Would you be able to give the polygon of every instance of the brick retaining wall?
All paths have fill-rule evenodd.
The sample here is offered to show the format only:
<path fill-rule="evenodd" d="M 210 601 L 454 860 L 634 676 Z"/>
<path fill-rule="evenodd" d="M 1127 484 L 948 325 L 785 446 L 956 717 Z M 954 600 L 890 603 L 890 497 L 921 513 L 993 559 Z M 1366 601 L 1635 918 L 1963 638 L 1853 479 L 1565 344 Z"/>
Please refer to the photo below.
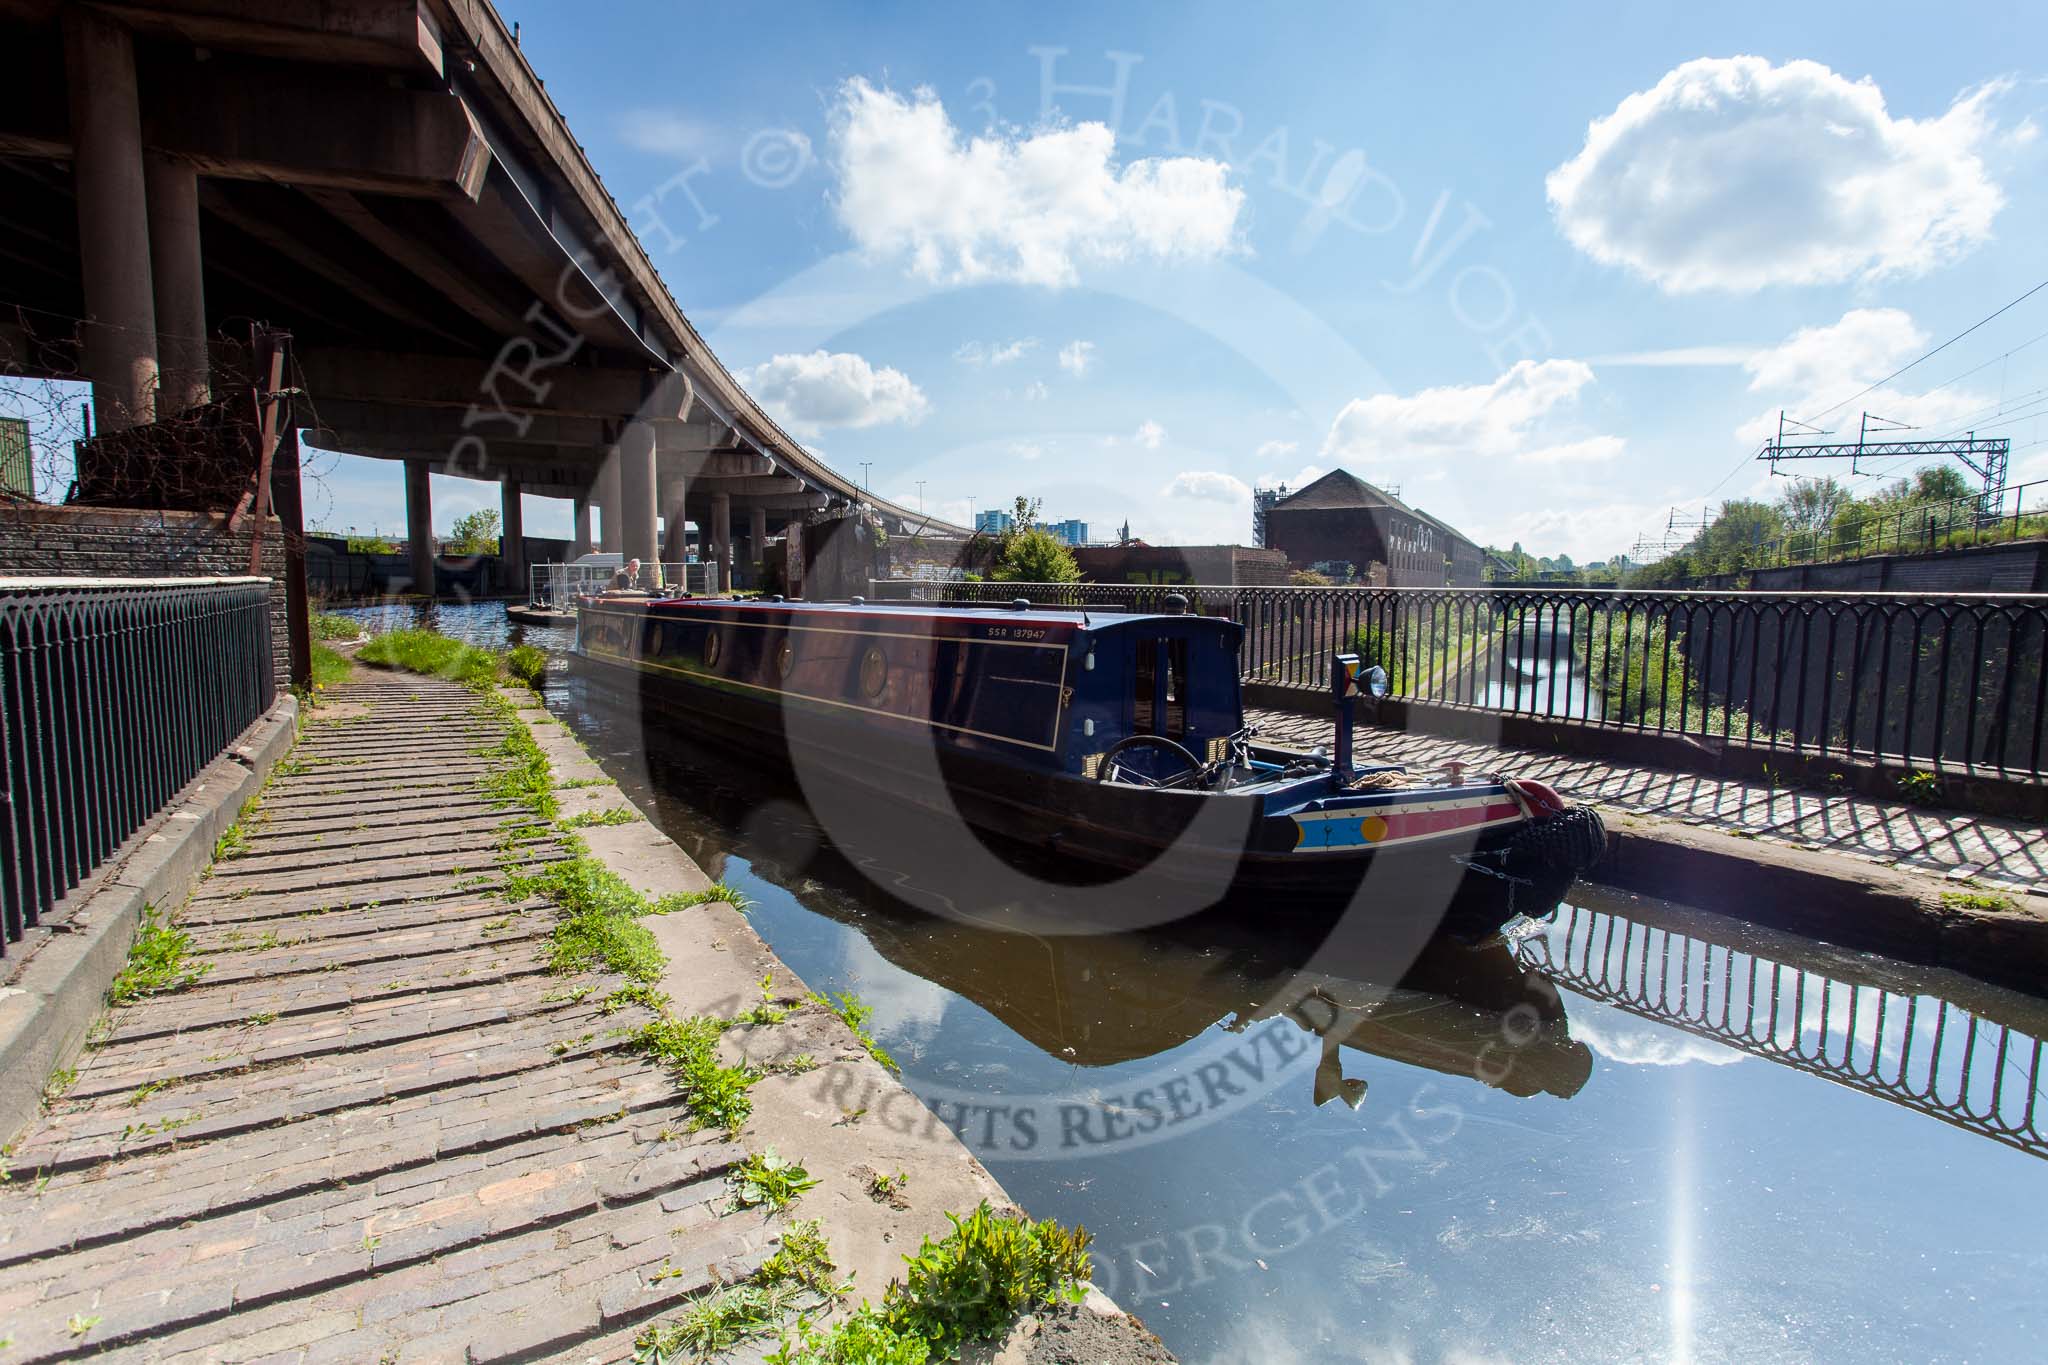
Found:
<path fill-rule="evenodd" d="M 0 505 L 0 576 L 94 577 L 99 578 L 230 577 L 248 575 L 252 521 L 246 521 L 238 532 L 227 532 L 225 514 L 30 505 Z M 289 653 L 284 584 L 285 567 L 281 527 L 273 517 L 264 521 L 261 573 L 272 578 L 270 610 L 274 672 L 281 686 L 289 681 Z"/>

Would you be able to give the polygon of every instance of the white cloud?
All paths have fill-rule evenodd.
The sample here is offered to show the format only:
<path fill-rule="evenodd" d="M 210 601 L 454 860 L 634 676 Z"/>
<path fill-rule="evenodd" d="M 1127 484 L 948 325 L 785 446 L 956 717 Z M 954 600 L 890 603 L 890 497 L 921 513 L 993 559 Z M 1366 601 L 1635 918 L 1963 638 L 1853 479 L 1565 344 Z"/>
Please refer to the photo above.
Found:
<path fill-rule="evenodd" d="M 855 77 L 842 85 L 830 117 L 832 160 L 839 185 L 832 199 L 839 221 L 864 252 L 903 259 L 919 276 L 948 283 L 995 279 L 1055 286 L 1073 284 L 1083 263 L 1120 261 L 1138 256 L 1172 259 L 1210 259 L 1235 249 L 1244 192 L 1227 184 L 1227 167 L 1220 161 L 1187 157 L 1155 158 L 1114 165 L 1114 133 L 1096 122 L 963 137 L 929 87 L 905 96 Z"/>
<path fill-rule="evenodd" d="M 1090 341 L 1076 339 L 1061 349 L 1058 354 L 1058 362 L 1061 368 L 1077 378 L 1084 377 L 1091 364 L 1096 345 Z"/>
<path fill-rule="evenodd" d="M 1146 538 L 1162 543 L 1199 544 L 1244 543 L 1250 535 L 1251 488 L 1233 475 L 1220 471 L 1194 470 L 1179 473 L 1159 490 L 1159 503 L 1149 511 L 1160 524 L 1145 531 Z"/>
<path fill-rule="evenodd" d="M 1168 498 L 1188 498 L 1215 501 L 1249 503 L 1251 490 L 1248 485 L 1228 473 L 1217 471 L 1184 471 L 1176 476 L 1161 491 L 1161 496 Z"/>
<path fill-rule="evenodd" d="M 1024 401 L 1043 401 L 1049 397 L 1049 387 L 1042 381 L 1034 380 L 1019 391 L 1017 396 Z"/>
<path fill-rule="evenodd" d="M 1008 453 L 1012 458 L 1025 461 L 1036 461 L 1044 455 L 1045 447 L 1039 443 L 1020 441 L 1009 444 Z"/>
<path fill-rule="evenodd" d="M 1854 309 L 1832 324 L 1799 329 L 1778 345 L 1757 351 L 1745 361 L 1752 391 L 1787 390 L 1809 393 L 1847 385 L 1861 386 L 1883 377 L 1925 345 L 1927 337 L 1902 309 Z"/>
<path fill-rule="evenodd" d="M 1497 457 L 1515 454 L 1524 446 L 1534 425 L 1555 409 L 1572 402 L 1594 378 L 1591 368 L 1579 360 L 1521 361 L 1490 383 L 1425 389 L 1409 395 L 1381 394 L 1351 401 L 1339 412 L 1324 440 L 1321 455 L 1332 458 L 1383 459 L 1471 454 Z"/>
<path fill-rule="evenodd" d="M 673 111 L 656 109 L 639 109 L 626 112 L 621 121 L 621 133 L 628 144 L 643 152 L 685 160 L 712 155 L 723 148 L 727 138 L 721 130 L 708 123 Z"/>
<path fill-rule="evenodd" d="M 1625 441 L 1620 436 L 1602 435 L 1584 439 L 1519 452 L 1513 457 L 1517 462 L 1540 465 L 1556 465 L 1597 463 L 1616 459 L 1625 452 Z"/>
<path fill-rule="evenodd" d="M 1568 240 L 1599 262 L 1627 268 L 1674 294 L 1714 289 L 1752 291 L 1773 284 L 1810 284 L 1923 272 L 1966 252 L 1987 238 L 2004 198 L 1976 152 L 1992 129 L 1985 106 L 2002 84 L 1967 93 L 1936 119 L 1893 118 L 1875 82 L 1849 80 L 1820 64 L 1801 60 L 1778 66 L 1755 56 L 1688 61 L 1590 124 L 1583 149 L 1546 178 L 1552 212 Z"/>
<path fill-rule="evenodd" d="M 1137 443 L 1148 449 L 1156 450 L 1161 446 L 1166 438 L 1166 431 L 1160 424 L 1148 418 L 1136 429 L 1133 438 Z"/>
<path fill-rule="evenodd" d="M 926 396 L 905 374 L 893 368 L 873 366 L 859 354 L 816 351 L 805 354 L 779 354 L 763 364 L 738 371 L 736 377 L 776 418 L 798 436 L 812 435 L 825 427 L 862 428 L 888 423 L 917 424 L 930 409 Z"/>
<path fill-rule="evenodd" d="M 1263 442 L 1255 450 L 1255 458 L 1263 461 L 1287 457 L 1295 453 L 1298 448 L 1298 442 L 1274 439 Z"/>
<path fill-rule="evenodd" d="M 1777 345 L 1756 352 L 1744 363 L 1751 376 L 1750 391 L 1777 395 L 1775 403 L 1736 429 L 1737 438 L 1746 443 L 1758 443 L 1777 434 L 1780 408 L 1793 418 L 1821 411 L 1890 374 L 1922 351 L 1930 338 L 1903 309 L 1851 309 L 1835 323 L 1799 329 Z M 1846 431 L 1860 426 L 1861 408 L 1916 428 L 1942 428 L 1995 400 L 1978 391 L 1950 387 L 1926 394 L 1888 386 L 1857 401 L 1858 411 L 1833 411 L 1826 421 Z"/>
<path fill-rule="evenodd" d="M 1456 515 L 1449 519 L 1484 544 L 1506 547 L 1519 541 L 1532 555 L 1545 556 L 1564 552 L 1580 562 L 1602 561 L 1631 550 L 1644 527 L 1663 528 L 1670 504 L 1598 501 L 1598 489 L 1546 489 L 1542 495 L 1524 500 L 1504 515 L 1480 515 L 1462 523 Z"/>
<path fill-rule="evenodd" d="M 955 360 L 973 366 L 987 365 L 1000 366 L 1016 361 L 1039 345 L 1038 339 L 1026 337 L 1007 342 L 983 344 L 977 341 L 966 341 L 952 353 Z"/>
<path fill-rule="evenodd" d="M 1753 345 L 1721 344 L 1707 344 L 1648 351 L 1631 352 L 1589 357 L 1587 364 L 1597 367 L 1704 367 L 1737 366 L 1745 363 L 1760 349 Z"/>

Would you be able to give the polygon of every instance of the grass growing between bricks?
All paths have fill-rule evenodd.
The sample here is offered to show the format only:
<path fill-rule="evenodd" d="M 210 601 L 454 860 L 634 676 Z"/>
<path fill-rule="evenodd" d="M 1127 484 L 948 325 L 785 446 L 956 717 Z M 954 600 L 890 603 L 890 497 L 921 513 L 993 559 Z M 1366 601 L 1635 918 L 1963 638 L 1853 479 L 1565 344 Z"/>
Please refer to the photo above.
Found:
<path fill-rule="evenodd" d="M 149 996 L 171 992 L 193 984 L 211 970 L 211 963 L 188 961 L 192 953 L 191 935 L 162 918 L 153 907 L 146 907 L 127 962 L 108 989 L 107 1003 L 120 1007 Z"/>
<path fill-rule="evenodd" d="M 731 1020 L 671 1014 L 669 998 L 655 988 L 667 959 L 641 919 L 721 900 L 744 912 L 747 900 L 722 882 L 700 891 L 649 898 L 589 853 L 575 829 L 635 822 L 638 813 L 622 808 L 562 819 L 556 793 L 565 786 L 606 785 L 605 779 L 560 784 L 515 706 L 495 690 L 506 674 L 539 690 L 547 662 L 539 650 L 486 651 L 424 631 L 397 631 L 375 639 L 359 655 L 365 660 L 461 681 L 480 693 L 479 714 L 504 726 L 504 738 L 485 752 L 503 760 L 482 784 L 495 805 L 524 811 L 556 832 L 569 858 L 527 871 L 508 865 L 501 893 L 509 900 L 546 899 L 560 908 L 548 965 L 559 975 L 600 969 L 627 979 L 599 1002 L 604 1014 L 639 1005 L 655 1018 L 617 1033 L 626 1048 L 663 1068 L 675 1083 L 692 1128 L 739 1133 L 753 1113 L 752 1089 L 767 1071 L 719 1061 L 719 1042 L 728 1026 L 777 1024 L 789 1013 L 771 1000 L 772 976 L 763 983 L 762 1002 Z M 963 1343 L 1002 1335 L 1019 1314 L 1046 1303 L 1077 1300 L 1088 1270 L 1087 1233 L 994 1212 L 985 1202 L 937 1243 L 928 1238 L 908 1263 L 907 1279 L 829 1330 L 816 1329 L 800 1312 L 843 1297 L 819 1221 L 790 1223 L 779 1249 L 751 1279 L 710 1293 L 672 1321 L 651 1325 L 635 1342 L 638 1365 L 701 1360 L 796 1327 L 769 1360 L 789 1365 L 914 1365 L 953 1357 Z M 818 1183 L 803 1167 L 768 1148 L 735 1168 L 730 1179 L 735 1207 L 783 1211 Z M 809 999 L 838 1017 L 877 1061 L 894 1072 L 898 1065 L 868 1029 L 873 1007 L 844 992 Z M 498 852 L 509 865 L 535 823 L 506 838 Z M 592 987 L 565 988 L 559 998 L 582 1000 Z"/>
<path fill-rule="evenodd" d="M 665 1067 L 676 1083 L 694 1128 L 721 1128 L 735 1134 L 752 1114 L 751 1090 L 762 1074 L 744 1066 L 725 1066 L 718 1061 L 717 1044 L 727 1022 L 706 1016 L 673 1017 L 665 1015 L 628 1034 L 628 1047 Z"/>

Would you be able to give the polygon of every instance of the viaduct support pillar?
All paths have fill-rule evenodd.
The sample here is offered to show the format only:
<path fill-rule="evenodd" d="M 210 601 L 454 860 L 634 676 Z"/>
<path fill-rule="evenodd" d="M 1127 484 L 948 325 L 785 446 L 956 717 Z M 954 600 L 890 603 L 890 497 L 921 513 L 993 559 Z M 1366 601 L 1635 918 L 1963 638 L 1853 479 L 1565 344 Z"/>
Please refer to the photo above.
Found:
<path fill-rule="evenodd" d="M 714 493 L 711 500 L 712 512 L 711 534 L 714 558 L 719 565 L 719 586 L 721 591 L 729 591 L 732 586 L 731 570 L 732 564 L 731 497 L 725 493 Z"/>
<path fill-rule="evenodd" d="M 133 45 L 128 31 L 95 10 L 74 4 L 63 11 L 84 308 L 90 320 L 84 329 L 84 372 L 93 385 L 96 431 L 120 431 L 154 419 L 158 369 L 145 184 Z"/>
<path fill-rule="evenodd" d="M 157 413 L 167 417 L 207 402 L 211 395 L 196 171 L 187 163 L 152 152 L 145 159 L 151 273 L 161 379 L 157 400 Z"/>
<path fill-rule="evenodd" d="M 621 549 L 627 560 L 641 559 L 648 582 L 652 582 L 658 557 L 657 519 L 659 511 L 656 482 L 655 429 L 646 422 L 632 422 L 626 428 L 619 449 L 621 492 Z"/>
<path fill-rule="evenodd" d="M 423 460 L 406 460 L 405 465 L 405 481 L 408 547 L 411 564 L 413 591 L 431 597 L 436 594 L 435 555 L 429 465 Z"/>
<path fill-rule="evenodd" d="M 679 475 L 672 477 L 662 485 L 660 500 L 663 524 L 663 543 L 661 557 L 664 562 L 679 565 L 686 564 L 688 558 L 686 497 L 687 479 Z"/>
<path fill-rule="evenodd" d="M 575 498 L 573 502 L 573 529 L 571 541 L 570 558 L 574 559 L 592 552 L 591 509 L 590 499 L 586 496 Z"/>
<path fill-rule="evenodd" d="M 767 510 L 759 505 L 750 509 L 748 540 L 748 551 L 753 570 L 753 580 L 749 586 L 759 589 L 765 574 L 767 534 Z"/>
<path fill-rule="evenodd" d="M 521 594 L 523 601 L 529 591 L 523 528 L 522 484 L 508 478 L 501 483 L 501 538 L 500 565 L 505 588 Z"/>
<path fill-rule="evenodd" d="M 607 449 L 597 480 L 596 499 L 599 509 L 599 549 L 606 553 L 622 552 L 621 524 L 623 518 L 621 457 L 619 448 L 615 446 Z"/>

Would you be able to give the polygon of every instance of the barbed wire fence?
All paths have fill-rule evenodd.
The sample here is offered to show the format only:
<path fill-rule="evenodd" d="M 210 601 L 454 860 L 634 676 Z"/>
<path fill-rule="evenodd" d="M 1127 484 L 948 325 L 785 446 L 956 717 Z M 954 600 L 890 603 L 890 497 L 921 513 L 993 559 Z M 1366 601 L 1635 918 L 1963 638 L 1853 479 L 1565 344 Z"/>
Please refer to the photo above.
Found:
<path fill-rule="evenodd" d="M 80 465 L 80 444 L 109 436 L 95 428 L 93 387 L 81 368 L 87 328 L 107 330 L 107 324 L 0 302 L 0 415 L 26 424 L 29 478 L 1 495 L 9 501 L 231 512 L 255 479 L 255 430 L 261 421 L 254 396 L 268 388 L 255 347 L 266 325 L 255 319 L 231 319 L 205 339 L 212 401 L 177 413 L 158 412 L 153 421 L 122 436 L 106 460 Z M 337 462 L 333 453 L 302 446 L 300 477 L 306 524 L 319 526 L 334 509 L 328 479 Z M 286 420 L 298 425 L 314 411 L 295 357 L 288 353 L 284 384 L 294 401 Z"/>

